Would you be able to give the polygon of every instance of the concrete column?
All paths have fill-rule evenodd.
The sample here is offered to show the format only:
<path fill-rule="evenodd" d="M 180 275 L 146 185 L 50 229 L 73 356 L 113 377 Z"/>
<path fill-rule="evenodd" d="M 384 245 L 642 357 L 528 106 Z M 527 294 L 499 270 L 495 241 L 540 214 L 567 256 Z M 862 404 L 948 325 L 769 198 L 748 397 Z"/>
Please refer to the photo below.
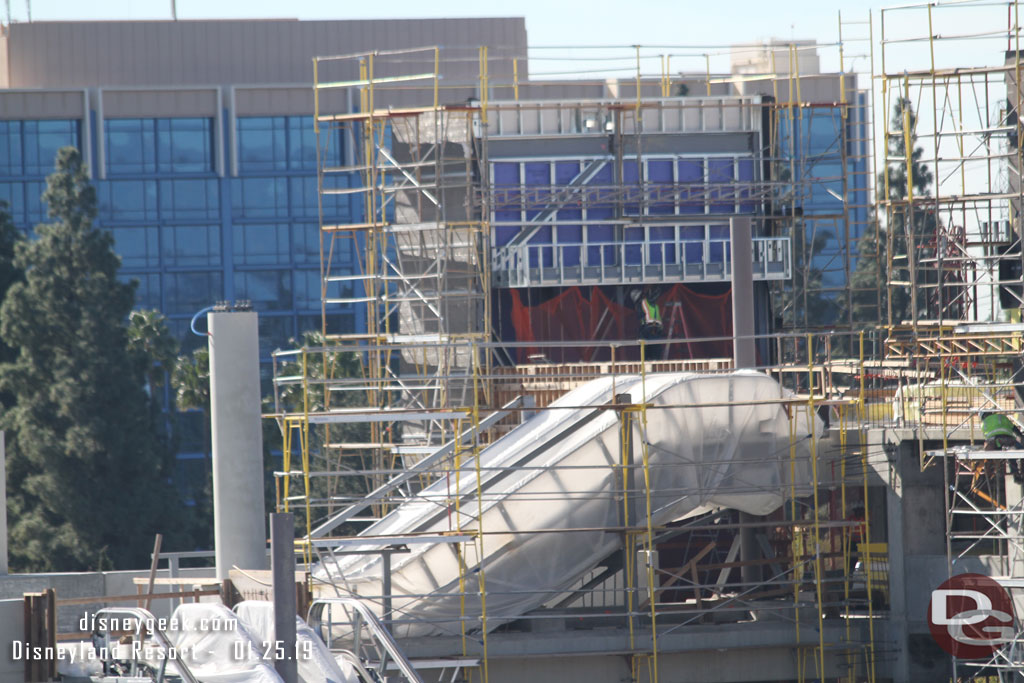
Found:
<path fill-rule="evenodd" d="M 747 217 L 739 217 L 730 219 L 731 268 L 732 272 L 731 289 L 733 329 L 734 341 L 734 364 L 736 368 L 751 368 L 756 365 L 755 342 L 753 275 L 752 270 L 752 242 L 751 219 Z"/>
<path fill-rule="evenodd" d="M 296 638 L 296 583 L 294 537 L 294 515 L 290 513 L 274 513 L 270 515 L 271 525 L 271 545 L 275 648 L 279 647 L 283 653 L 283 658 L 275 658 L 274 667 L 285 683 L 297 683 Z"/>
<path fill-rule="evenodd" d="M 244 569 L 267 569 L 265 508 L 264 503 L 257 316 L 255 312 L 215 311 L 208 314 L 212 437 L 216 576 L 222 580 L 228 577 L 232 565 Z"/>
<path fill-rule="evenodd" d="M 751 219 L 747 217 L 731 218 L 730 229 L 732 284 L 731 289 L 733 329 L 734 365 L 735 369 L 756 367 L 753 281 L 752 264 L 752 240 Z M 742 561 L 753 561 L 759 557 L 754 528 L 741 527 L 739 531 L 740 539 L 740 555 Z M 745 565 L 740 568 L 744 584 L 752 584 L 760 580 L 760 567 L 751 565 Z M 749 523 L 759 519 L 753 515 L 741 512 L 739 516 L 740 523 Z"/>
<path fill-rule="evenodd" d="M 910 680 L 910 667 L 908 654 L 909 630 L 907 611 L 904 538 L 904 521 L 903 476 L 904 466 L 913 467 L 917 464 L 908 462 L 908 458 L 916 456 L 913 452 L 909 457 L 902 443 L 893 463 L 890 467 L 888 485 L 886 489 L 886 511 L 887 540 L 889 551 L 889 585 L 890 615 L 889 628 L 890 638 L 893 642 L 891 669 L 893 680 Z"/>

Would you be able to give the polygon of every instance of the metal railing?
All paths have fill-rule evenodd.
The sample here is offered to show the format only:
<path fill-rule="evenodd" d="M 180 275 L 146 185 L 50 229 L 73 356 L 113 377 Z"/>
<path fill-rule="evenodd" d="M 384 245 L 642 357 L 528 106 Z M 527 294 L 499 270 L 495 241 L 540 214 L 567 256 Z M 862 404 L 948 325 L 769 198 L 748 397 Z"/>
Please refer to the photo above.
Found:
<path fill-rule="evenodd" d="M 614 284 L 673 282 L 707 282 L 728 281 L 731 277 L 731 250 L 729 238 L 694 240 L 651 240 L 632 242 L 575 242 L 552 244 L 523 244 L 498 247 L 493 250 L 492 270 L 496 286 L 517 287 L 556 285 Z M 753 239 L 754 280 L 786 280 L 792 277 L 791 243 L 788 237 L 769 237 Z"/>

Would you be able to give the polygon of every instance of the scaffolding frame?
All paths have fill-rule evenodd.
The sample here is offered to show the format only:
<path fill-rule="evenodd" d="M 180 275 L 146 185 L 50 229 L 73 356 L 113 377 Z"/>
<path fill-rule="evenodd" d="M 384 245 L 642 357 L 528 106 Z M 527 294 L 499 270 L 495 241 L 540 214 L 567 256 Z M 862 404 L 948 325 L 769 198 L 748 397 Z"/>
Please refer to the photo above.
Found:
<path fill-rule="evenodd" d="M 1019 2 L 1005 2 L 1006 16 L 988 19 L 983 29 L 966 34 L 961 30 L 944 31 L 953 17 L 966 24 L 965 13 L 994 11 L 995 5 L 979 2 L 944 5 L 911 5 L 883 10 L 880 17 L 880 116 L 886 117 L 878 211 L 886 221 L 887 336 L 885 354 L 931 376 L 931 389 L 921 380 L 916 386 L 922 421 L 929 400 L 941 417 L 930 421 L 941 428 L 941 449 L 926 451 L 922 429 L 918 436 L 922 469 L 935 465 L 943 467 L 947 574 L 961 573 L 957 562 L 971 556 L 988 555 L 992 574 L 1017 599 L 1024 570 L 1020 563 L 1021 491 L 1008 476 L 1005 455 L 981 452 L 980 412 L 1003 412 L 1019 425 L 1021 336 L 1018 327 L 999 325 L 1007 309 L 1020 309 L 1020 275 L 1003 276 L 999 265 L 1020 260 L 1022 185 L 1017 179 L 1022 159 L 1019 147 L 1020 73 Z M 987 661 L 952 660 L 952 677 L 990 675 L 1004 682 L 1024 675 L 1021 632 Z M 965 66 L 950 58 L 976 45 L 994 46 L 1005 39 L 1006 57 L 1001 65 Z M 927 34 L 894 31 L 893 14 L 916 19 L 915 26 L 927 26 Z M 928 194 L 919 192 L 922 179 L 933 184 Z"/>
<path fill-rule="evenodd" d="M 323 345 L 275 354 L 276 417 L 284 433 L 284 469 L 276 473 L 281 507 L 305 506 L 306 535 L 301 544 L 309 561 L 331 559 L 351 538 L 328 537 L 341 509 L 351 501 L 318 482 L 361 478 L 368 498 L 340 516 L 347 525 L 377 519 L 434 481 L 475 478 L 477 516 L 482 514 L 480 450 L 528 411 L 546 409 L 546 401 L 498 407 L 496 387 L 510 377 L 492 363 L 517 345 L 495 341 L 490 322 L 494 213 L 523 200 L 487 182 L 489 136 L 505 132 L 508 112 L 521 129 L 527 111 L 561 120 L 561 104 L 520 100 L 519 61 L 512 60 L 512 84 L 491 79 L 488 48 L 480 48 L 476 103 L 442 104 L 444 90 L 465 85 L 442 82 L 440 47 L 320 58 L 313 61 L 318 145 L 339 136 L 352 151 L 342 167 L 321 159 L 318 183 L 322 198 L 344 196 L 360 205 L 361 223 L 321 224 Z M 547 605 L 567 607 L 599 599 L 628 632 L 631 676 L 657 681 L 662 642 L 707 619 L 742 620 L 753 614 L 773 614 L 794 627 L 793 649 L 798 680 L 837 674 L 845 680 L 875 680 L 872 571 L 866 571 L 866 596 L 854 597 L 853 565 L 857 559 L 872 568 L 867 522 L 849 522 L 848 497 L 867 490 L 867 451 L 850 449 L 859 439 L 849 415 L 864 414 L 864 397 L 836 400 L 828 386 L 815 384 L 821 354 L 830 338 L 791 334 L 787 361 L 801 365 L 809 390 L 776 402 L 790 407 L 791 464 L 800 432 L 797 414 L 813 415 L 822 404 L 840 416 L 839 446 L 813 448 L 813 494 L 769 520 L 752 523 L 707 517 L 676 527 L 655 527 L 651 514 L 651 485 L 646 428 L 650 407 L 646 404 L 613 406 L 621 423 L 622 526 L 622 560 L 600 567 Z M 710 187 L 707 182 L 658 184 L 584 186 L 569 199 L 595 195 L 620 207 L 634 202 L 640 216 L 655 220 L 646 208 L 668 200 L 787 205 L 791 211 L 763 229 L 775 235 L 795 233 L 795 208 L 827 184 L 839 182 L 845 209 L 833 216 L 816 217 L 842 229 L 839 269 L 849 276 L 850 182 L 846 179 L 851 141 L 845 125 L 837 126 L 835 149 L 843 170 L 837 177 L 816 170 L 816 161 L 773 149 L 760 157 L 777 171 L 787 164 L 796 182 L 776 176 Z M 437 503 L 450 508 L 454 525 L 446 539 L 459 559 L 461 613 L 458 634 L 464 661 L 480 660 L 459 670 L 464 678 L 488 680 L 488 583 L 480 560 L 488 530 L 462 526 L 461 497 Z M 674 86 L 670 55 L 662 55 L 657 79 L 643 75 L 639 48 L 632 91 L 595 105 L 612 116 L 613 162 L 621 172 L 628 138 L 638 167 L 647 159 L 645 130 L 662 130 Z M 787 100 L 764 104 L 773 127 L 830 109 L 833 123 L 854 116 L 869 122 L 863 101 L 846 102 L 853 80 L 841 73 L 841 103 L 800 102 L 800 72 L 789 70 Z M 736 533 L 731 549 L 701 550 L 677 568 L 657 563 L 658 549 L 675 539 Z M 611 376 L 638 373 L 643 387 L 660 361 L 648 360 L 649 346 L 639 341 L 640 362 L 628 361 L 623 352 L 632 342 L 578 342 L 608 347 Z M 708 97 L 685 102 L 704 127 L 713 108 L 743 107 L 744 98 L 713 96 L 713 88 L 734 88 L 741 79 L 712 77 L 705 77 Z M 736 559 L 740 529 L 773 538 L 780 551 L 760 560 Z M 330 316 L 340 307 L 364 307 L 368 330 L 366 335 L 333 335 Z M 340 87 L 358 92 L 358 110 L 341 114 L 321 107 L 321 92 Z M 431 106 L 383 106 L 389 93 L 413 89 L 433 101 Z M 401 620 L 385 583 L 377 601 L 387 623 Z M 343 358 L 357 358 L 361 369 L 357 377 L 331 374 Z M 357 64 L 358 79 L 339 80 L 329 72 L 336 63 Z M 379 557 L 389 567 L 391 554 L 417 539 L 393 538 Z M 340 435 L 347 425 L 362 425 L 366 435 L 353 442 Z M 753 564 L 761 579 L 749 584 L 732 577 Z M 426 66 L 377 70 L 390 57 Z M 355 274 L 337 256 L 347 248 L 358 254 Z M 557 207 L 567 200 L 552 183 L 545 201 Z M 765 130 L 752 117 L 750 130 L 774 140 L 779 128 Z M 334 577 L 325 590 L 345 594 L 344 577 Z M 513 101 L 495 101 L 490 94 L 502 90 L 513 92 Z M 864 550 L 856 548 L 854 530 L 863 526 Z M 610 224 L 634 225 L 626 210 Z M 453 310 L 480 310 L 481 316 L 458 316 Z M 293 477 L 302 479 L 302 494 L 293 495 Z M 300 451 L 301 469 L 292 466 L 294 448 Z M 530 341 L 530 349 L 556 345 Z M 795 65 L 796 46 L 786 47 Z"/>
<path fill-rule="evenodd" d="M 871 567 L 870 538 L 865 528 L 859 552 L 853 540 L 858 523 L 848 521 L 848 496 L 867 490 L 867 451 L 850 448 L 863 426 L 852 423 L 864 410 L 864 399 L 830 401 L 825 390 L 774 401 L 805 408 L 790 415 L 792 467 L 797 439 L 808 427 L 797 423 L 798 415 L 813 415 L 819 403 L 827 404 L 840 419 L 838 442 L 828 447 L 829 475 L 818 470 L 820 455 L 814 455 L 815 481 L 811 498 L 790 495 L 789 515 L 754 523 L 754 530 L 779 529 L 788 555 L 754 561 L 755 567 L 780 565 L 749 585 L 727 577 L 746 563 L 730 557 L 700 555 L 673 569 L 648 560 L 675 538 L 705 530 L 737 530 L 749 526 L 740 520 L 719 527 L 712 518 L 703 517 L 675 528 L 653 526 L 650 507 L 651 483 L 645 436 L 630 447 L 631 432 L 645 433 L 650 407 L 645 404 L 608 406 L 620 415 L 622 490 L 612 493 L 622 497 L 623 559 L 615 572 L 583 576 L 579 587 L 570 588 L 548 604 L 569 606 L 583 600 L 603 600 L 598 616 L 621 615 L 630 634 L 633 674 L 657 681 L 658 637 L 669 637 L 689 625 L 716 619 L 734 620 L 750 613 L 773 614 L 795 625 L 798 680 L 833 671 L 840 661 L 850 680 L 874 680 L 873 635 L 859 632 L 873 627 L 872 572 L 866 572 L 866 595 L 853 600 L 854 580 L 850 572 L 856 558 Z M 483 500 L 479 456 L 482 430 L 472 428 L 486 424 L 480 402 L 460 412 L 453 446 L 443 459 L 431 463 L 415 476 L 450 477 L 459 491 L 459 476 L 476 477 L 478 507 Z M 485 572 L 472 572 L 488 530 L 461 528 L 460 496 L 438 503 L 453 506 L 455 523 L 449 541 L 461 556 L 466 554 L 464 596 L 487 593 Z M 476 615 L 467 606 L 461 621 L 462 657 L 480 656 L 481 678 L 486 677 L 487 653 L 486 606 Z M 805 367 L 805 386 L 813 386 L 825 338 L 792 337 L 810 355 Z M 331 556 L 340 539 L 308 536 L 304 545 L 321 560 Z M 639 370 L 642 384 L 647 383 L 649 361 L 613 363 L 610 372 L 619 377 Z M 275 473 L 287 489 L 289 478 L 300 475 L 305 481 L 330 473 L 310 471 L 305 458 L 303 469 Z M 369 383 L 359 377 L 337 382 L 368 391 Z M 693 596 L 679 603 L 667 598 L 672 592 L 689 591 Z M 406 470 L 394 469 L 377 474 L 400 479 Z M 351 342 L 347 347 L 332 347 L 331 352 L 350 352 L 361 347 Z M 478 382 L 496 379 L 504 375 L 478 373 Z M 388 612 L 384 620 L 401 620 L 403 614 Z M 634 478 L 645 483 L 639 491 L 628 482 Z M 518 413 L 524 409 L 506 405 L 506 412 Z M 483 640 L 483 650 L 473 648 L 473 640 Z M 825 619 L 842 618 L 841 628 Z M 719 581 L 702 578 L 709 574 L 720 574 Z M 340 576 L 334 588 L 344 590 Z M 646 355 L 645 344 L 640 341 L 641 355 Z M 410 542 L 400 537 L 392 545 Z M 789 606 L 779 596 L 790 595 Z M 364 417 L 376 412 L 366 407 Z M 307 349 L 311 355 L 325 350 Z M 318 415 L 309 416 L 315 425 Z"/>

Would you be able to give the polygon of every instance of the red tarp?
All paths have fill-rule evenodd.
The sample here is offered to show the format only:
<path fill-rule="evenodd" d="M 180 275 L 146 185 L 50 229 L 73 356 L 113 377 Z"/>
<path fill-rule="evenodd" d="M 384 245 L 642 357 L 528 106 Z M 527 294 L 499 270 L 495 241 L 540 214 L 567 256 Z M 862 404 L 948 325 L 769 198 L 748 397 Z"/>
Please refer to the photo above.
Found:
<path fill-rule="evenodd" d="M 511 290 L 511 317 L 516 341 L 596 341 L 634 339 L 639 337 L 639 320 L 635 308 L 616 304 L 600 287 L 572 287 L 542 303 L 530 304 L 523 295 L 526 290 Z M 730 292 L 714 295 L 697 293 L 684 284 L 674 284 L 657 298 L 667 338 L 731 337 L 732 329 Z M 648 360 L 723 357 L 732 357 L 732 343 L 726 340 L 693 343 L 657 344 L 646 353 Z M 541 354 L 553 362 L 599 361 L 610 359 L 609 346 L 589 347 L 518 347 L 516 362 L 525 364 L 530 354 Z M 617 351 L 616 358 L 624 360 L 639 358 L 639 349 L 634 347 Z"/>

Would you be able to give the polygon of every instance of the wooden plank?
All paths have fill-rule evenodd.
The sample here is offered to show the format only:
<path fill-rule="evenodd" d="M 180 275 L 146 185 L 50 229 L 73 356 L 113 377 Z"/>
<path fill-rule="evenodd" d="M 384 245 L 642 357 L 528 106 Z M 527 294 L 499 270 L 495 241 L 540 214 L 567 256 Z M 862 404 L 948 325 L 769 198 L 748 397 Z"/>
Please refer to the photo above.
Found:
<path fill-rule="evenodd" d="M 56 594 L 54 588 L 48 588 L 45 593 L 45 601 L 47 621 L 46 625 L 45 646 L 56 651 L 56 636 L 57 632 L 56 619 Z M 45 661 L 46 675 L 46 680 L 57 680 L 57 658 L 52 658 Z"/>
<path fill-rule="evenodd" d="M 57 606 L 83 605 L 90 604 L 104 604 L 110 602 L 129 602 L 144 599 L 160 599 L 220 595 L 220 588 L 215 589 L 159 593 L 155 593 L 112 596 L 103 596 L 80 598 L 61 599 L 56 601 Z"/>
<path fill-rule="evenodd" d="M 189 586 L 189 592 L 194 585 L 206 586 L 219 586 L 220 582 L 214 578 L 184 577 L 158 577 L 154 579 L 154 585 L 158 585 L 180 586 L 184 585 Z M 143 577 L 133 577 L 133 583 L 137 586 L 146 586 L 149 582 L 147 578 Z"/>

